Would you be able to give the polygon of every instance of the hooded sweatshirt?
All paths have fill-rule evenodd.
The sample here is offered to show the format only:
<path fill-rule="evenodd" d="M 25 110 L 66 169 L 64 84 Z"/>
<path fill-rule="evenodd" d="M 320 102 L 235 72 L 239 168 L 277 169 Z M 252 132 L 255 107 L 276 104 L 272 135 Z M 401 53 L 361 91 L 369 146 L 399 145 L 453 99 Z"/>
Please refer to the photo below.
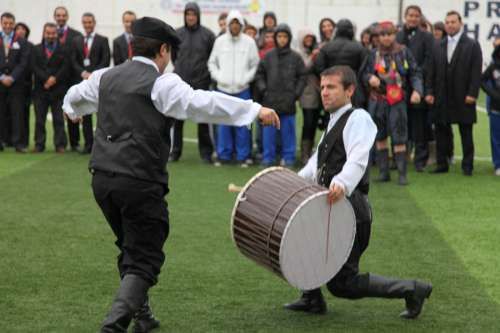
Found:
<path fill-rule="evenodd" d="M 495 47 L 492 56 L 492 62 L 487 68 L 482 75 L 481 82 L 481 87 L 490 98 L 489 111 L 500 112 L 500 45 Z"/>
<path fill-rule="evenodd" d="M 217 82 L 217 88 L 221 91 L 230 94 L 237 94 L 249 88 L 249 84 L 254 78 L 259 62 L 258 50 L 254 40 L 250 37 L 243 33 L 244 23 L 243 17 L 239 11 L 233 10 L 228 14 L 227 23 L 228 27 L 227 32 L 216 39 L 213 49 L 208 62 L 208 66 L 212 79 Z M 232 36 L 230 29 L 230 25 L 233 20 L 237 20 L 241 26 L 240 33 L 236 36 Z"/>
<path fill-rule="evenodd" d="M 215 41 L 215 36 L 213 32 L 201 25 L 200 14 L 200 7 L 194 2 L 190 2 L 185 5 L 184 17 L 186 17 L 186 13 L 190 10 L 194 12 L 198 18 L 197 24 L 192 27 L 188 27 L 186 21 L 183 27 L 177 29 L 178 35 L 182 41 L 174 64 L 176 73 L 186 82 L 196 89 L 208 89 L 211 82 L 210 75 L 207 64 L 211 52 Z"/>
<path fill-rule="evenodd" d="M 315 109 L 320 108 L 321 104 L 319 91 L 320 91 L 319 81 L 318 77 L 314 72 L 314 58 L 311 56 L 314 49 L 318 48 L 317 39 L 313 31 L 308 28 L 303 28 L 298 31 L 298 39 L 296 45 L 296 50 L 301 56 L 304 62 L 306 70 L 308 74 L 305 88 L 299 101 L 302 108 L 307 109 Z M 308 36 L 312 36 L 314 41 L 311 48 L 306 48 L 304 45 L 304 39 Z"/>

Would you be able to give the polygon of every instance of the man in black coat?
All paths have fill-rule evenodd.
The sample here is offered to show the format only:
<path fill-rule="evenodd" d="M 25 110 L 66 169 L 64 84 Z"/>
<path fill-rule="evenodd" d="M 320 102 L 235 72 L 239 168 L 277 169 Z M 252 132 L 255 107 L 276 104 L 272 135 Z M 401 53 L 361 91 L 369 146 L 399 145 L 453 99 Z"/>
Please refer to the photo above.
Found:
<path fill-rule="evenodd" d="M 57 6 L 54 11 L 54 20 L 57 24 L 58 28 L 59 44 L 62 46 L 66 46 L 68 62 L 71 63 L 71 55 L 72 51 L 71 47 L 75 38 L 82 35 L 80 32 L 68 26 L 67 23 L 69 16 L 67 9 L 62 6 Z M 76 124 L 70 121 L 67 121 L 67 127 L 71 151 L 79 151 L 79 143 L 80 137 L 79 124 Z M 70 76 L 67 82 L 66 92 L 72 84 L 73 85 L 81 81 L 80 74 L 75 72 L 72 66 L 70 66 L 69 74 Z"/>
<path fill-rule="evenodd" d="M 94 32 L 96 23 L 95 16 L 91 13 L 84 13 L 82 16 L 82 24 L 85 32 L 85 36 L 78 36 L 73 40 L 72 65 L 73 69 L 80 77 L 80 81 L 88 79 L 93 71 L 110 66 L 110 50 L 107 38 Z M 88 116 L 83 117 L 83 133 L 85 141 L 85 145 L 82 151 L 83 154 L 90 154 L 93 143 L 93 131 L 92 118 L 89 114 Z"/>
<path fill-rule="evenodd" d="M 215 40 L 215 36 L 213 32 L 201 25 L 200 16 L 200 7 L 194 2 L 190 2 L 186 4 L 184 12 L 184 26 L 177 29 L 177 34 L 182 41 L 177 58 L 174 64 L 176 73 L 185 81 L 190 84 L 193 88 L 198 89 L 208 90 L 211 82 L 210 74 L 207 65 Z M 212 163 L 213 145 L 208 124 L 198 123 L 198 144 L 200 156 L 204 162 Z M 173 128 L 173 145 L 170 160 L 177 161 L 180 157 L 182 153 L 183 127 L 185 121 L 176 119 Z"/>
<path fill-rule="evenodd" d="M 54 145 L 57 153 L 64 153 L 67 142 L 66 135 L 64 129 L 64 120 L 62 108 L 63 98 L 65 94 L 69 76 L 70 60 L 66 55 L 66 50 L 58 41 L 57 26 L 53 23 L 45 23 L 43 31 L 43 42 L 35 46 L 32 56 L 32 66 L 35 76 L 35 90 L 34 88 L 36 121 L 35 132 L 35 145 L 34 152 L 43 152 L 45 148 L 46 134 L 46 129 L 45 129 L 47 113 L 50 105 L 52 115 L 54 131 Z"/>
<path fill-rule="evenodd" d="M 136 14 L 131 11 L 125 11 L 122 15 L 122 22 L 125 30 L 124 33 L 119 36 L 113 40 L 113 62 L 115 66 L 119 65 L 132 57 L 131 39 L 132 39 L 131 27 L 133 22 L 136 18 Z"/>
<path fill-rule="evenodd" d="M 432 51 L 434 44 L 434 39 L 432 34 L 421 29 L 420 24 L 422 17 L 422 12 L 420 6 L 410 5 L 405 10 L 405 23 L 402 29 L 397 33 L 396 38 L 397 42 L 408 47 L 421 70 L 424 80 L 427 75 L 428 69 L 432 60 Z M 432 130 L 428 116 L 428 107 L 423 99 L 421 103 L 414 105 L 412 104 L 408 105 L 409 135 L 409 139 L 414 142 L 415 148 L 414 164 L 417 172 L 421 172 L 426 165 L 429 154 L 429 147 L 428 142 L 432 137 Z"/>
<path fill-rule="evenodd" d="M 472 128 L 476 120 L 476 102 L 479 94 L 482 65 L 482 55 L 479 43 L 466 35 L 462 28 L 462 20 L 460 14 L 455 11 L 451 11 L 446 15 L 445 26 L 448 36 L 435 47 L 432 65 L 427 80 L 427 91 L 426 102 L 434 105 L 434 117 L 437 146 L 437 166 L 433 173 L 444 173 L 449 171 L 448 153 L 452 140 L 451 124 L 458 124 L 461 136 L 463 153 L 462 166 L 463 175 L 472 176 L 474 156 L 474 149 Z"/>
<path fill-rule="evenodd" d="M 3 151 L 3 143 L 11 139 L 17 153 L 26 153 L 26 147 L 23 143 L 24 132 L 25 104 L 25 71 L 28 66 L 29 60 L 29 50 L 25 40 L 16 36 L 14 32 L 15 18 L 11 13 L 6 12 L 1 15 L 0 20 L 2 30 L 0 34 L 0 151 Z M 6 123 L 7 115 L 10 115 L 12 133 L 11 138 L 6 138 Z"/>
<path fill-rule="evenodd" d="M 358 42 L 354 40 L 354 27 L 351 21 L 343 19 L 337 23 L 335 36 L 333 40 L 328 42 L 321 48 L 314 65 L 316 74 L 319 76 L 324 70 L 333 66 L 344 65 L 348 66 L 356 72 L 354 73 L 358 73 L 369 52 L 369 51 Z M 361 86 L 357 85 L 358 87 L 353 98 L 353 104 L 357 106 L 362 106 L 365 99 L 362 92 Z"/>

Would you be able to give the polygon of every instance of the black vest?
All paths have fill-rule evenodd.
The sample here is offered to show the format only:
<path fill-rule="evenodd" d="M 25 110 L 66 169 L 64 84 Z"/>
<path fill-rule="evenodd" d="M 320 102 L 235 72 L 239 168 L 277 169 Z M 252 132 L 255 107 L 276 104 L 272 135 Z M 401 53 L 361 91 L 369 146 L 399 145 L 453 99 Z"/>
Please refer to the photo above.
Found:
<path fill-rule="evenodd" d="M 326 187 L 329 187 L 333 177 L 341 172 L 344 165 L 347 159 L 343 138 L 343 131 L 350 116 L 355 109 L 350 109 L 342 115 L 328 133 L 326 133 L 318 148 L 318 176 L 317 180 L 319 185 Z M 369 189 L 368 167 L 367 170 L 355 189 L 360 191 L 367 196 Z"/>
<path fill-rule="evenodd" d="M 136 61 L 132 61 L 124 63 L 109 70 L 101 77 L 99 89 L 99 100 L 97 116 L 97 128 L 89 167 L 93 169 L 121 174 L 144 180 L 168 184 L 168 175 L 166 169 L 170 148 L 170 134 L 171 118 L 164 117 L 154 106 L 151 99 L 151 92 L 156 79 L 161 75 L 153 66 Z"/>

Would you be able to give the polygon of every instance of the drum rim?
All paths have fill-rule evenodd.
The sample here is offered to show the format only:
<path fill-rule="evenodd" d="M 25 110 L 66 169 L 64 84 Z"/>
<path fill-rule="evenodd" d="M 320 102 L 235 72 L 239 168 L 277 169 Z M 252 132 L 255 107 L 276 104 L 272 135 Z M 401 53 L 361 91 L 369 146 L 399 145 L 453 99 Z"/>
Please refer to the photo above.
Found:
<path fill-rule="evenodd" d="M 283 252 L 284 240 L 286 239 L 286 235 L 291 224 L 290 221 L 292 221 L 298 213 L 300 209 L 312 200 L 318 197 L 329 193 L 329 190 L 325 190 L 312 195 L 305 200 L 299 205 L 297 207 L 291 215 L 287 222 L 287 223 L 281 237 L 279 255 L 280 270 L 283 277 L 291 286 L 298 287 L 293 284 L 290 281 L 283 270 L 281 264 L 283 261 L 284 250 Z M 356 217 L 352 205 L 346 197 L 340 199 L 343 200 L 347 203 L 352 213 L 353 219 L 354 231 L 353 236 L 351 242 L 350 249 L 349 253 L 345 256 L 344 265 L 347 260 L 349 256 L 353 246 L 356 233 Z"/>
<path fill-rule="evenodd" d="M 270 167 L 263 170 L 254 175 L 243 187 L 240 192 L 239 192 L 234 204 L 231 216 L 231 223 L 230 225 L 231 237 L 235 246 L 239 249 L 234 236 L 234 222 L 237 208 L 239 204 L 241 199 L 248 189 L 253 182 L 254 182 L 263 175 L 268 173 L 271 172 L 279 170 L 283 170 L 286 168 L 282 167 L 278 167 L 277 166 L 273 167 Z"/>

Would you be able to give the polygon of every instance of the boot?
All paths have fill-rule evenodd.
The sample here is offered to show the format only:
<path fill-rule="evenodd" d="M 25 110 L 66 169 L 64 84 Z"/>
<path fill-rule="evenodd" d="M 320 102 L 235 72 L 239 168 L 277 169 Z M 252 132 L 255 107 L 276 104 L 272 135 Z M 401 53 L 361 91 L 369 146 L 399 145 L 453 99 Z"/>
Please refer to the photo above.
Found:
<path fill-rule="evenodd" d="M 430 297 L 432 290 L 432 285 L 422 282 L 414 280 L 399 280 L 371 274 L 369 274 L 369 278 L 367 294 L 368 297 L 395 298 L 405 298 L 406 310 L 401 313 L 400 317 L 407 319 L 415 319 L 421 313 L 425 299 Z"/>
<path fill-rule="evenodd" d="M 386 182 L 390 181 L 389 164 L 389 158 L 388 149 L 384 149 L 380 150 L 377 150 L 376 155 L 377 164 L 378 164 L 380 171 L 379 177 L 376 180 L 380 182 Z"/>
<path fill-rule="evenodd" d="M 436 163 L 436 141 L 432 141 L 428 143 L 429 155 L 427 162 L 427 167 Z"/>
<path fill-rule="evenodd" d="M 302 140 L 301 145 L 301 161 L 303 165 L 306 165 L 308 161 L 312 154 L 313 145 L 313 141 L 309 140 Z"/>
<path fill-rule="evenodd" d="M 126 333 L 129 325 L 134 315 L 144 303 L 150 284 L 137 275 L 126 274 L 121 281 L 120 286 L 110 311 L 102 324 L 101 333 Z"/>
<path fill-rule="evenodd" d="M 397 167 L 399 174 L 398 184 L 403 186 L 408 184 L 407 177 L 407 164 L 406 153 L 404 152 L 400 152 L 395 154 L 395 159 Z"/>
<path fill-rule="evenodd" d="M 304 291 L 302 295 L 298 300 L 293 303 L 286 304 L 284 307 L 289 310 L 295 311 L 299 311 L 316 314 L 325 314 L 327 310 L 327 307 L 320 289 L 315 289 L 308 291 Z"/>
<path fill-rule="evenodd" d="M 144 303 L 134 315 L 134 322 L 135 324 L 133 330 L 134 333 L 147 333 L 160 326 L 160 321 L 156 320 L 153 314 L 150 306 L 148 297 L 146 297 L 146 301 Z"/>

